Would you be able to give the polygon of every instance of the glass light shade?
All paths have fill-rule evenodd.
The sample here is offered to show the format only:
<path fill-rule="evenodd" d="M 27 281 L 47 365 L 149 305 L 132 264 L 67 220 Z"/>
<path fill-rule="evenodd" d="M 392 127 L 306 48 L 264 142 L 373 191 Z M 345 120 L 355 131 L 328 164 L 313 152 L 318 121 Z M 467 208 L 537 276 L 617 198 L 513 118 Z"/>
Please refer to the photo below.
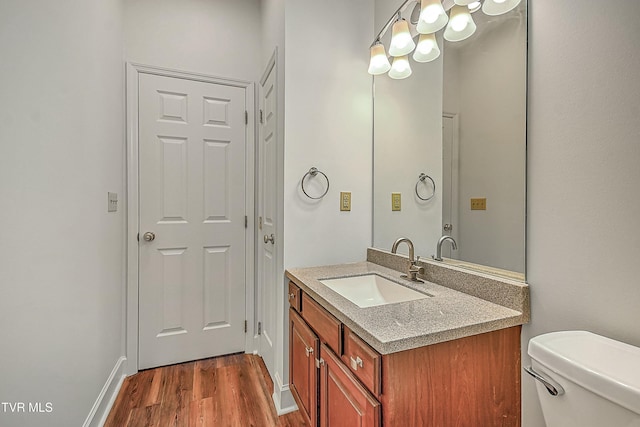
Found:
<path fill-rule="evenodd" d="M 440 56 L 440 50 L 438 46 L 435 34 L 421 34 L 415 51 L 414 50 L 413 59 L 417 62 L 428 62 L 432 61 L 436 59 Z"/>
<path fill-rule="evenodd" d="M 473 19 L 467 6 L 462 6 L 456 5 L 451 9 L 449 22 L 444 33 L 444 38 L 451 42 L 455 42 L 464 40 L 473 35 L 477 28 Z"/>
<path fill-rule="evenodd" d="M 470 4 L 475 2 L 477 0 L 454 0 L 454 2 L 456 5 L 463 6 L 467 6 Z"/>
<path fill-rule="evenodd" d="M 412 52 L 415 47 L 415 43 L 411 35 L 407 21 L 402 19 L 395 22 L 392 28 L 392 37 L 389 49 L 389 54 L 394 57 L 404 56 Z"/>
<path fill-rule="evenodd" d="M 395 57 L 388 75 L 393 79 L 403 79 L 409 77 L 412 73 L 411 66 L 410 68 L 409 60 L 407 55 L 403 56 Z"/>
<path fill-rule="evenodd" d="M 468 5 L 468 7 L 471 13 L 473 13 L 481 9 L 482 5 L 480 1 L 476 0 Z"/>
<path fill-rule="evenodd" d="M 448 17 L 442 5 L 441 0 L 421 0 L 421 10 L 420 15 L 416 29 L 420 34 L 427 34 L 434 33 L 445 27 L 448 21 Z"/>
<path fill-rule="evenodd" d="M 482 9 L 485 14 L 491 16 L 495 16 L 500 15 L 506 13 L 510 11 L 520 4 L 521 0 L 485 0 Z"/>
<path fill-rule="evenodd" d="M 368 73 L 372 75 L 378 75 L 383 74 L 389 71 L 391 67 L 391 65 L 386 54 L 384 46 L 380 43 L 377 43 L 370 47 L 370 62 L 368 70 Z"/>

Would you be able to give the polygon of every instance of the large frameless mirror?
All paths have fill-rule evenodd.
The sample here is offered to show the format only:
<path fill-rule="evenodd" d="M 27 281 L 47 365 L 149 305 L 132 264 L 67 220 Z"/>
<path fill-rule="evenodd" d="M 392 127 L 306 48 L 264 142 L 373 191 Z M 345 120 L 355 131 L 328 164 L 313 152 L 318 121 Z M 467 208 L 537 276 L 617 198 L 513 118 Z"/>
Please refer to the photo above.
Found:
<path fill-rule="evenodd" d="M 374 76 L 374 213 L 373 247 L 389 250 L 398 237 L 407 237 L 413 240 L 418 256 L 431 257 L 441 236 L 450 234 L 457 243 L 457 251 L 447 241 L 442 247 L 444 262 L 524 280 L 525 264 L 527 30 L 527 1 L 506 0 L 517 5 L 507 12 L 492 16 L 495 0 L 461 6 L 443 3 L 449 23 L 431 35 L 417 35 L 420 10 L 433 1 L 427 0 L 421 3 L 406 2 L 392 20 L 405 19 L 417 49 L 401 58 L 390 58 L 391 70 Z M 466 32 L 471 24 L 476 27 L 460 41 L 460 36 L 448 34 L 461 13 L 467 18 Z M 389 50 L 392 34 L 398 26 L 389 24 L 389 29 L 372 48 Z M 420 51 L 420 43 L 427 39 L 429 45 Z M 428 62 L 417 62 L 427 57 Z"/>

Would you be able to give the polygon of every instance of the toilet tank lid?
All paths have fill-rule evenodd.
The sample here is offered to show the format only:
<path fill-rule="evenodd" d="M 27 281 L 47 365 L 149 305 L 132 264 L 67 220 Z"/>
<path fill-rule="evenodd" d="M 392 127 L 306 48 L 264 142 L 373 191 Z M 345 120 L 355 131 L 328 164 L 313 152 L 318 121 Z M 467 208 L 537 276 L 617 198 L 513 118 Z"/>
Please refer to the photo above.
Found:
<path fill-rule="evenodd" d="M 529 356 L 550 370 L 559 374 L 595 393 L 636 413 L 640 414 L 640 348 L 608 338 L 585 331 L 564 331 L 544 334 L 531 339 L 528 348 Z"/>

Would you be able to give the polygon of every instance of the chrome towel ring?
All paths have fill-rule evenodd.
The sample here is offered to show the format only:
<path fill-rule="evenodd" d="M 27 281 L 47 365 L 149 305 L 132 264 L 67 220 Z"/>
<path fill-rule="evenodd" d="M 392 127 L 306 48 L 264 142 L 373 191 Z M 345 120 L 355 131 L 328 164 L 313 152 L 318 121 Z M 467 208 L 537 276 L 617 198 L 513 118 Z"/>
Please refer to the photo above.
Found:
<path fill-rule="evenodd" d="M 329 190 L 330 184 L 329 180 L 326 174 L 319 170 L 315 167 L 313 167 L 302 177 L 301 184 L 302 190 L 305 195 L 311 199 L 316 200 L 323 198 L 327 194 Z M 325 191 L 320 196 L 316 197 L 309 195 L 305 189 L 304 185 L 306 177 L 314 177 L 318 175 L 318 174 L 322 175 L 325 179 L 327 183 Z"/>
<path fill-rule="evenodd" d="M 436 186 L 434 180 L 429 176 L 424 173 L 420 173 L 418 180 L 415 186 L 415 191 L 416 195 L 420 200 L 427 201 L 434 197 L 434 196 L 436 192 Z M 422 197 L 419 192 L 418 188 L 420 183 L 426 183 L 427 178 L 430 181 L 433 188 L 433 190 L 430 196 L 426 197 Z"/>

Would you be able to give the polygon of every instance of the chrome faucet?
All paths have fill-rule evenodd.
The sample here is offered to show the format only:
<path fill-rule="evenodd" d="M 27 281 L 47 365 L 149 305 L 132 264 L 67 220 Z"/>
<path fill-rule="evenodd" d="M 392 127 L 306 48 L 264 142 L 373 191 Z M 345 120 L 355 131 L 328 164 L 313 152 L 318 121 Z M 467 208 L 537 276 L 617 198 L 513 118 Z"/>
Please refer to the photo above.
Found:
<path fill-rule="evenodd" d="M 431 257 L 436 261 L 441 261 L 443 260 L 441 255 L 442 251 L 442 244 L 447 240 L 451 241 L 451 246 L 453 250 L 457 250 L 457 245 L 455 240 L 450 236 L 445 235 L 440 238 L 437 244 L 436 251 L 436 255 Z"/>
<path fill-rule="evenodd" d="M 424 274 L 425 271 L 423 267 L 419 267 L 417 264 L 419 257 L 415 258 L 414 246 L 410 239 L 406 238 L 399 238 L 394 242 L 392 246 L 391 253 L 396 254 L 399 244 L 404 242 L 408 245 L 409 251 L 409 258 L 410 264 L 407 271 L 407 274 L 400 276 L 415 282 L 421 282 L 423 281 L 417 278 L 417 274 Z"/>

